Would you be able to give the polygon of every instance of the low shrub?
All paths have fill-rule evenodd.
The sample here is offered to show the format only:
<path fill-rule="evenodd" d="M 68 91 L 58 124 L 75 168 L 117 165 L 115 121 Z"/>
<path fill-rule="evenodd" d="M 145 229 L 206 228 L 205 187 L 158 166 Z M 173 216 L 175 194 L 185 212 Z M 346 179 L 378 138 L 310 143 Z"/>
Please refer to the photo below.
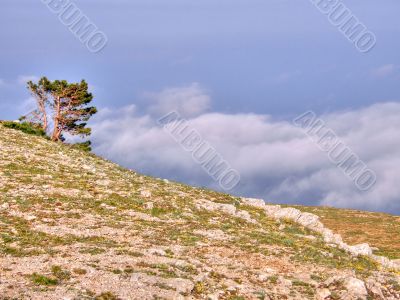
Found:
<path fill-rule="evenodd" d="M 56 285 L 58 284 L 58 280 L 57 279 L 48 277 L 40 274 L 34 273 L 31 276 L 31 281 L 37 285 L 42 285 L 47 286 Z"/>
<path fill-rule="evenodd" d="M 18 122 L 9 121 L 5 121 L 1 123 L 4 127 L 22 131 L 22 132 L 33 135 L 45 137 L 46 136 L 46 132 L 41 128 L 38 125 L 27 122 L 18 123 Z"/>
<path fill-rule="evenodd" d="M 72 148 L 80 150 L 86 152 L 91 152 L 92 148 L 91 147 L 91 143 L 90 141 L 86 141 L 86 142 L 71 144 L 70 145 Z"/>

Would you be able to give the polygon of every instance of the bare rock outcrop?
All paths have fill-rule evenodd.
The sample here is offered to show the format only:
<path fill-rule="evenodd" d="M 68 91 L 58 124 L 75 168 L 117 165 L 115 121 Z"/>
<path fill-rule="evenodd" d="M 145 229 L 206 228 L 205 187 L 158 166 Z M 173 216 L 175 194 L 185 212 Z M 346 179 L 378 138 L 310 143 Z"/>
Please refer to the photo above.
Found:
<path fill-rule="evenodd" d="M 243 219 L 248 222 L 251 223 L 257 223 L 257 221 L 251 218 L 250 214 L 247 211 L 243 210 L 238 210 L 234 205 L 230 204 L 218 203 L 210 201 L 203 199 L 196 201 L 196 207 L 199 209 L 203 209 L 211 211 L 217 211 L 222 212 L 235 217 Z"/>
<path fill-rule="evenodd" d="M 279 205 L 267 205 L 264 200 L 251 198 L 242 198 L 242 204 L 251 206 L 262 209 L 264 210 L 267 216 L 277 219 L 287 219 L 295 222 L 315 232 L 320 233 L 327 244 L 332 244 L 356 256 L 361 255 L 367 256 L 373 259 L 385 267 L 400 270 L 400 263 L 397 261 L 393 261 L 385 257 L 374 255 L 371 247 L 366 243 L 355 245 L 349 245 L 345 243 L 340 235 L 333 233 L 333 231 L 325 227 L 320 220 L 318 216 L 307 212 L 302 212 L 296 208 L 288 207 L 283 208 Z"/>

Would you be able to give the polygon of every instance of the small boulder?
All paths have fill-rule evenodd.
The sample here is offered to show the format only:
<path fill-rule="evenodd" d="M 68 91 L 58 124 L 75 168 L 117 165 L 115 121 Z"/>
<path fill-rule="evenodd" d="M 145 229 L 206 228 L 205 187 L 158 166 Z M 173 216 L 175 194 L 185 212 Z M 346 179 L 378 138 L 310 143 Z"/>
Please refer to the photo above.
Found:
<path fill-rule="evenodd" d="M 154 203 L 152 202 L 149 202 L 145 203 L 146 210 L 147 209 L 149 209 L 150 210 L 154 208 Z"/>
<path fill-rule="evenodd" d="M 8 203 L 2 203 L 4 204 L 0 205 L 0 211 L 9 209 L 9 207 L 10 207 Z"/>
<path fill-rule="evenodd" d="M 355 245 L 353 246 L 349 246 L 349 250 L 352 254 L 357 255 L 363 255 L 368 256 L 372 255 L 373 252 L 371 248 L 368 243 L 364 243 L 362 244 Z"/>
<path fill-rule="evenodd" d="M 161 256 L 165 256 L 167 255 L 165 251 L 162 249 L 152 248 L 148 250 L 148 253 L 154 255 Z"/>
<path fill-rule="evenodd" d="M 243 203 L 243 204 L 255 207 L 264 209 L 265 208 L 265 204 L 264 200 L 260 199 L 250 198 L 243 198 L 241 199 Z"/>
<path fill-rule="evenodd" d="M 30 215 L 29 215 L 25 217 L 25 220 L 30 221 L 32 221 L 36 219 L 36 216 Z"/>
<path fill-rule="evenodd" d="M 347 277 L 346 279 L 345 277 L 343 284 L 345 288 L 346 288 L 348 292 L 357 297 L 360 297 L 365 298 L 368 294 L 365 284 L 363 281 L 354 277 Z"/>
<path fill-rule="evenodd" d="M 325 289 L 318 289 L 316 292 L 316 299 L 319 300 L 324 300 L 331 296 L 331 293 L 329 289 L 323 288 Z"/>
<path fill-rule="evenodd" d="M 145 198 L 149 198 L 153 195 L 152 194 L 149 190 L 142 190 L 140 193 L 141 196 Z"/>
<path fill-rule="evenodd" d="M 379 283 L 372 279 L 368 279 L 366 283 L 366 286 L 370 294 L 374 295 L 374 299 L 383 299 L 385 298 L 382 292 L 382 287 Z"/>

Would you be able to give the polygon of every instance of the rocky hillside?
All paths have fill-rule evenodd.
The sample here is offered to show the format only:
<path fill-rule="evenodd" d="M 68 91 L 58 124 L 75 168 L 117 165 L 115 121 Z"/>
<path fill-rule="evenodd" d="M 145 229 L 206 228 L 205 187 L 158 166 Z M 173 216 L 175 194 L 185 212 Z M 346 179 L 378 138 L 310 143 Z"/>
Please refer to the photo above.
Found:
<path fill-rule="evenodd" d="M 359 225 L 360 237 L 352 241 L 364 243 L 372 239 L 378 248 L 371 248 L 365 244 L 352 246 L 348 244 L 356 234 L 346 236 L 346 230 L 340 227 L 340 210 L 335 210 L 334 217 L 321 208 L 289 208 L 263 204 L 262 200 L 237 198 L 228 195 L 149 177 L 124 169 L 103 159 L 45 139 L 0 126 L 0 299 L 262 299 L 400 299 L 400 266 L 398 260 L 398 232 L 381 230 L 381 238 L 384 242 L 384 249 L 379 249 L 377 234 L 369 234 L 364 231 L 378 227 Z M 397 227 L 398 217 L 387 216 Z M 325 228 L 326 224 L 333 225 L 335 232 Z M 350 217 L 344 223 L 353 224 Z M 393 228 L 392 224 L 380 228 Z M 344 233 L 344 239 L 337 232 Z"/>

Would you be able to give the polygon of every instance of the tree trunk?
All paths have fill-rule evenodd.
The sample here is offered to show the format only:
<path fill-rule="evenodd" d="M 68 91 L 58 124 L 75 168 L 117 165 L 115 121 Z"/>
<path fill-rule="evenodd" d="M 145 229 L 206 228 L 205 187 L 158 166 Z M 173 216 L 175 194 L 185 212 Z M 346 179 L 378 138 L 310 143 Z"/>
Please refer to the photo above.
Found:
<path fill-rule="evenodd" d="M 52 140 L 55 141 L 59 141 L 61 132 L 60 131 L 59 127 L 60 123 L 60 116 L 61 118 L 60 111 L 60 104 L 61 106 L 60 100 L 61 102 L 60 97 L 57 97 L 56 99 L 54 117 L 54 127 L 52 136 Z"/>
<path fill-rule="evenodd" d="M 40 103 L 39 108 L 42 114 L 43 121 L 42 126 L 43 129 L 46 133 L 48 125 L 48 124 L 46 108 L 44 101 L 42 100 Z"/>

